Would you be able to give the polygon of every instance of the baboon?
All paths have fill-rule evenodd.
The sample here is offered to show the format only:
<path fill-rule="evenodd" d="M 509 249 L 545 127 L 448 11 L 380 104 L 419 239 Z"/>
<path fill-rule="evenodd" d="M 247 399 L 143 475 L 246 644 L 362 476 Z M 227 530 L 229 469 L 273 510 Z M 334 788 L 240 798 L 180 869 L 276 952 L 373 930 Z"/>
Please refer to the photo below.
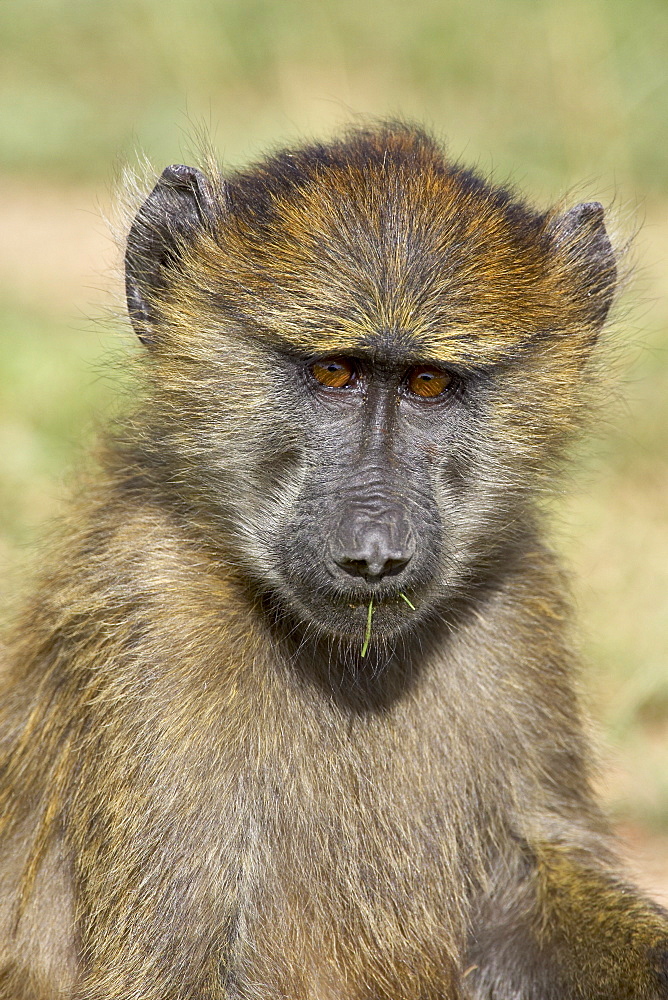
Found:
<path fill-rule="evenodd" d="M 567 589 L 558 563 L 544 540 L 544 503 L 588 408 L 594 347 L 615 291 L 616 259 L 598 202 L 536 212 L 510 192 L 449 161 L 436 141 L 410 124 L 381 123 L 350 130 L 333 142 L 290 149 L 225 178 L 216 166 L 166 168 L 129 230 L 125 260 L 129 317 L 141 341 L 135 407 L 108 432 L 96 471 L 72 502 L 61 537 L 6 639 L 1 733 L 0 996 L 5 1000 L 638 1000 L 668 999 L 668 915 L 624 879 L 606 821 L 593 796 L 591 754 L 575 691 L 576 662 Z"/>

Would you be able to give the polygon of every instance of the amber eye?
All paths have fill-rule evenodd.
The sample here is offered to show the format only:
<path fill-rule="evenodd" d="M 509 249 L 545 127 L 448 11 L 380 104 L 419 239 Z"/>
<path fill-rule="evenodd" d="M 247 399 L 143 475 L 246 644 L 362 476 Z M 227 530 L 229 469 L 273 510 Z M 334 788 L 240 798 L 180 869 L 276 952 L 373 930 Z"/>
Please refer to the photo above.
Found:
<path fill-rule="evenodd" d="M 354 381 L 356 374 L 354 362 L 344 357 L 330 357 L 313 363 L 310 368 L 311 373 L 318 383 L 329 388 L 343 388 L 348 386 Z"/>
<path fill-rule="evenodd" d="M 453 376 L 444 370 L 428 365 L 411 368 L 406 376 L 406 385 L 411 393 L 423 398 L 435 398 L 444 393 L 453 383 Z"/>

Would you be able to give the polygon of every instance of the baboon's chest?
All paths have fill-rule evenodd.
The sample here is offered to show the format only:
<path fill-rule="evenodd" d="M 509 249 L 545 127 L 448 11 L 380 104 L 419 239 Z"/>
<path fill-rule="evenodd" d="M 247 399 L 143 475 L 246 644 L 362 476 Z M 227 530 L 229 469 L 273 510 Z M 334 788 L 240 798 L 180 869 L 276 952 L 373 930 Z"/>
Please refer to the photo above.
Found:
<path fill-rule="evenodd" d="M 232 962 L 241 993 L 259 991 L 262 995 L 324 1000 L 369 996 L 406 997 L 448 996 L 453 958 L 457 955 L 462 925 L 462 886 L 456 880 L 461 865 L 443 817 L 414 816 L 395 823 L 388 812 L 356 814 L 351 809 L 343 815 L 294 816 L 273 829 L 265 840 L 259 838 L 247 857 Z"/>

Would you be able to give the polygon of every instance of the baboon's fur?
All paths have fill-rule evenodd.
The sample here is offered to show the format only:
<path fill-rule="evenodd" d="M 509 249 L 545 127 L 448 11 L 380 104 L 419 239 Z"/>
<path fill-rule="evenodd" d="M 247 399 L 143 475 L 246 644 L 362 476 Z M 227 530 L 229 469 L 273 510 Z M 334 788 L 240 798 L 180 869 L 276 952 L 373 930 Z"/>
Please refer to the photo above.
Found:
<path fill-rule="evenodd" d="M 331 143 L 279 154 L 225 181 L 214 172 L 168 170 L 133 224 L 127 256 L 130 314 L 144 342 L 143 387 L 136 413 L 109 437 L 99 474 L 73 506 L 64 540 L 7 640 L 1 735 L 0 996 L 4 1000 L 209 1000 L 246 997 L 324 1000 L 576 1000 L 657 1000 L 668 997 L 668 919 L 619 874 L 609 833 L 592 796 L 589 752 L 574 692 L 568 604 L 560 571 L 543 541 L 536 497 L 549 486 L 586 401 L 590 354 L 614 292 L 615 263 L 598 204 L 541 214 L 444 158 L 437 144 L 413 127 L 380 125 Z M 390 492 L 415 527 L 417 554 L 403 586 L 415 607 L 379 597 L 368 657 L 359 657 L 370 593 L 389 594 L 389 584 L 354 584 L 351 605 L 333 610 L 320 557 L 339 496 L 365 496 L 356 458 L 367 454 L 354 421 L 318 428 L 312 414 L 330 412 L 295 373 L 321 355 L 380 358 L 401 348 L 404 366 L 429 361 L 461 373 L 464 398 L 419 413 L 398 400 L 380 428 Z"/>

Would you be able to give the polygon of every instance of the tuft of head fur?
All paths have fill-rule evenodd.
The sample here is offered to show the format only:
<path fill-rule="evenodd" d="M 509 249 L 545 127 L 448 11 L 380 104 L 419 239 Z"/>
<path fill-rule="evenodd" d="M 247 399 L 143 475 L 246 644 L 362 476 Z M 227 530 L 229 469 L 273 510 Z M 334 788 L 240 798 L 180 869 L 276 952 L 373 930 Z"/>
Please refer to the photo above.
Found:
<path fill-rule="evenodd" d="M 505 188 L 493 186 L 469 170 L 448 162 L 441 148 L 425 133 L 409 125 L 385 124 L 374 128 L 356 129 L 329 145 L 309 145 L 277 154 L 227 178 L 211 175 L 197 195 L 203 223 L 192 246 L 187 236 L 197 228 L 194 216 L 181 232 L 184 267 L 170 269 L 170 258 L 164 260 L 164 283 L 152 284 L 154 299 L 177 330 L 184 319 L 180 273 L 187 273 L 188 295 L 198 315 L 215 313 L 256 324 L 262 335 L 301 351 L 320 352 L 355 347 L 382 329 L 405 329 L 418 349 L 426 345 L 435 358 L 471 362 L 507 357 L 533 339 L 568 335 L 574 355 L 585 354 L 609 307 L 616 278 L 614 253 L 604 232 L 602 206 L 591 202 L 565 213 L 533 211 Z M 150 245 L 156 237 L 154 222 L 141 216 L 135 236 L 141 248 L 143 226 Z M 170 301 L 182 304 L 179 312 L 170 311 Z"/>

